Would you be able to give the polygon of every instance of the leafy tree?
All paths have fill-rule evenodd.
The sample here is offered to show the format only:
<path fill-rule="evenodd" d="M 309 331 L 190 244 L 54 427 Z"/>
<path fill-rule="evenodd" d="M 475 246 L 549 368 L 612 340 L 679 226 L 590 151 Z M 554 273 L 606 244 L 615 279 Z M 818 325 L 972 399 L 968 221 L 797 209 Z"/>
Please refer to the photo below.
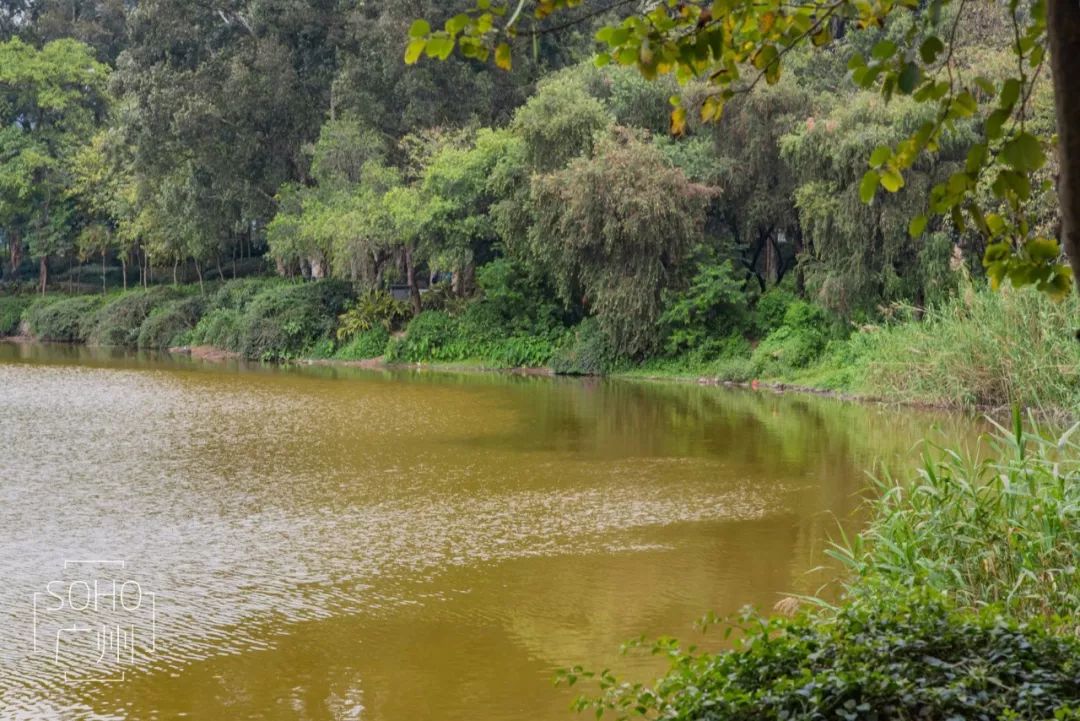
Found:
<path fill-rule="evenodd" d="M 52 41 L 39 50 L 16 38 L 0 45 L 0 224 L 9 245 L 12 273 L 21 261 L 25 241 L 40 264 L 40 286 L 43 293 L 47 283 L 49 257 L 73 254 L 75 211 L 68 192 L 72 181 L 70 166 L 72 158 L 89 139 L 105 117 L 107 101 L 105 90 L 109 70 L 94 59 L 92 49 L 78 41 L 67 39 Z"/>
<path fill-rule="evenodd" d="M 559 295 L 568 304 L 582 303 L 594 314 L 619 355 L 640 356 L 651 349 L 657 341 L 657 321 L 661 313 L 663 291 L 681 283 L 688 251 L 701 240 L 705 206 L 711 190 L 689 182 L 681 171 L 672 167 L 660 152 L 626 129 L 618 128 L 599 140 L 591 157 L 577 159 L 563 170 L 535 178 L 531 194 L 537 222 L 530 231 L 531 253 L 552 273 Z"/>
<path fill-rule="evenodd" d="M 1033 192 L 1047 163 L 1053 137 L 1028 126 L 1029 104 L 1045 68 L 1052 70 L 1060 162 L 1057 190 L 1061 205 L 1061 241 L 1072 265 L 1072 275 L 1080 289 L 1080 6 L 1071 0 L 1009 0 L 1005 8 L 1013 66 L 999 81 L 965 69 L 957 61 L 957 32 L 966 19 L 982 17 L 963 0 L 889 0 L 872 4 L 863 0 L 822 0 L 804 3 L 666 0 L 631 13 L 597 33 L 597 40 L 607 46 L 596 62 L 634 66 L 647 78 L 672 74 L 683 83 L 702 78 L 710 91 L 695 111 L 703 121 L 715 121 L 738 91 L 778 82 L 790 53 L 799 46 L 832 47 L 851 32 L 873 33 L 900 17 L 898 37 L 876 37 L 868 53 L 850 53 L 847 65 L 857 86 L 878 91 L 886 100 L 905 95 L 932 108 L 931 117 L 900 141 L 874 148 L 861 183 L 861 200 L 871 203 L 881 189 L 894 194 L 906 185 L 909 172 L 926 153 L 934 156 L 958 123 L 976 118 L 982 132 L 966 149 L 965 166 L 931 188 L 928 213 L 914 216 L 908 226 L 912 236 L 921 236 L 933 216 L 948 216 L 959 230 L 974 226 L 989 242 L 983 260 L 994 284 L 1008 278 L 1016 285 L 1033 284 L 1056 296 L 1068 291 L 1069 270 L 1059 265 L 1059 242 L 1032 232 Z M 511 66 L 509 40 L 552 15 L 577 6 L 579 0 L 535 0 L 509 3 L 480 0 L 474 8 L 436 28 L 419 19 L 410 28 L 406 59 L 414 63 L 422 54 L 444 60 L 457 46 L 466 57 L 486 59 L 490 51 L 496 65 Z M 685 131 L 689 107 L 677 98 L 670 125 L 676 134 Z M 989 187 L 994 205 L 985 204 L 979 190 Z"/>

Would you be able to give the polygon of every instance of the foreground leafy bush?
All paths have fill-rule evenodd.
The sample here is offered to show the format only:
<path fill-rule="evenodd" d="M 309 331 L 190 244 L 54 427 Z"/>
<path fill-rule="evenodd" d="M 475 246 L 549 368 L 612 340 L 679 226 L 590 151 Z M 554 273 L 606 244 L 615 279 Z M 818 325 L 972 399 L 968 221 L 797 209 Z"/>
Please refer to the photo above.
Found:
<path fill-rule="evenodd" d="M 847 593 L 857 601 L 878 595 L 880 587 L 927 587 L 949 593 L 960 605 L 972 607 L 996 605 L 1021 618 L 1045 617 L 1076 632 L 1080 628 L 1080 446 L 1070 439 L 1079 425 L 1054 442 L 1036 433 L 1024 434 L 1018 412 L 1011 432 L 1000 428 L 984 458 L 966 456 L 949 449 L 929 451 L 915 479 L 886 477 L 878 482 L 879 493 L 872 502 L 873 517 L 866 531 L 833 553 L 856 572 Z"/>
<path fill-rule="evenodd" d="M 40 341 L 67 342 L 81 342 L 86 339 L 84 329 L 88 320 L 101 305 L 101 296 L 77 296 L 68 298 L 45 297 L 36 301 L 25 311 L 24 316 L 32 334 Z"/>
<path fill-rule="evenodd" d="M 94 345 L 117 346 L 137 346 L 142 325 L 155 309 L 181 296 L 182 292 L 170 287 L 159 286 L 146 289 L 138 289 L 125 292 L 108 301 L 91 315 L 85 319 L 82 334 L 87 343 Z"/>
<path fill-rule="evenodd" d="M 736 650 L 716 654 L 684 652 L 673 641 L 661 642 L 656 649 L 670 654 L 672 670 L 652 687 L 618 682 L 608 671 L 599 676 L 603 697 L 578 701 L 578 708 L 614 712 L 617 718 L 635 717 L 711 721 L 806 719 L 872 719 L 880 721 L 919 719 L 1080 719 L 1080 641 L 1070 636 L 1056 636 L 1041 623 L 1010 620 L 990 609 L 977 613 L 955 609 L 939 594 L 923 594 L 882 598 L 879 604 L 848 607 L 829 620 L 805 615 L 795 620 L 763 620 L 744 615 Z M 560 673 L 569 682 L 592 675 L 576 669 Z"/>
<path fill-rule="evenodd" d="M 390 360 L 411 362 L 460 360 L 467 351 L 459 341 L 457 324 L 453 318 L 445 312 L 428 310 L 420 313 L 407 326 L 405 338 L 393 347 Z"/>
<path fill-rule="evenodd" d="M 14 295 L 0 297 L 0 337 L 14 335 L 18 333 L 24 311 L 30 306 L 33 296 Z"/>
<path fill-rule="evenodd" d="M 207 313 L 201 318 L 189 335 L 190 345 L 207 345 L 220 349 L 235 352 L 239 352 L 241 348 L 243 320 L 243 315 L 241 311 L 233 308 L 218 308 Z"/>
<path fill-rule="evenodd" d="M 140 349 L 165 349 L 180 344 L 183 338 L 196 326 L 205 308 L 205 300 L 201 297 L 192 297 L 171 302 L 153 311 L 143 323 L 140 329 L 137 344 Z"/>
<path fill-rule="evenodd" d="M 664 331 L 664 347 L 668 354 L 675 355 L 701 348 L 713 340 L 731 336 L 743 328 L 746 322 L 746 297 L 742 290 L 743 283 L 736 277 L 730 260 L 722 263 L 704 263 L 699 266 L 689 287 L 680 293 L 667 295 L 665 308 L 659 320 Z"/>

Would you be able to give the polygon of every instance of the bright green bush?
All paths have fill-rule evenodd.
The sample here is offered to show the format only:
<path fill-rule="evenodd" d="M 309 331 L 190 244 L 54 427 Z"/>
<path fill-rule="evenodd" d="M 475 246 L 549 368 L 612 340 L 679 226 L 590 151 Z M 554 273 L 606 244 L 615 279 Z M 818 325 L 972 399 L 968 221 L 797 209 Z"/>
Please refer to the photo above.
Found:
<path fill-rule="evenodd" d="M 820 308 L 804 301 L 796 301 L 787 307 L 782 324 L 759 344 L 753 353 L 752 360 L 758 375 L 765 377 L 776 377 L 808 366 L 821 355 L 829 339 L 828 329 L 829 323 L 824 311 Z"/>
<path fill-rule="evenodd" d="M 47 296 L 34 302 L 23 314 L 32 334 L 39 340 L 59 342 L 81 342 L 85 340 L 84 330 L 89 320 L 101 306 L 103 299 L 99 296 L 86 296 L 64 297 Z"/>
<path fill-rule="evenodd" d="M 798 300 L 797 296 L 785 283 L 771 288 L 760 296 L 754 306 L 752 323 L 757 337 L 763 338 L 782 325 L 788 308 Z"/>
<path fill-rule="evenodd" d="M 659 642 L 654 651 L 670 655 L 672 669 L 651 687 L 617 681 L 608 671 L 598 675 L 603 697 L 578 700 L 579 710 L 613 711 L 616 718 L 636 717 L 677 721 L 746 721 L 822 719 L 891 721 L 965 719 L 1078 719 L 1080 707 L 1080 640 L 1054 635 L 1043 623 L 1011 621 L 990 609 L 976 614 L 955 609 L 938 593 L 882 598 L 879 604 L 847 607 L 830 620 L 806 615 L 794 620 L 765 620 L 744 615 L 740 627 L 744 634 L 734 650 L 715 654 L 681 650 L 674 641 Z M 572 683 L 594 675 L 576 668 L 559 673 L 561 679 Z"/>
<path fill-rule="evenodd" d="M 746 310 L 747 300 L 730 261 L 721 263 L 709 262 L 700 264 L 689 287 L 678 293 L 665 294 L 665 306 L 660 318 L 664 336 L 663 344 L 667 354 L 676 355 L 690 351 L 701 352 L 703 347 L 715 339 L 728 337 L 743 329 L 746 323 Z M 704 350 L 705 355 L 711 354 L 711 350 Z"/>
<path fill-rule="evenodd" d="M 143 323 L 138 334 L 137 344 L 140 349 L 167 349 L 179 344 L 195 327 L 203 313 L 206 303 L 205 299 L 199 296 L 173 301 L 154 310 Z"/>
<path fill-rule="evenodd" d="M 344 345 L 337 349 L 334 357 L 343 360 L 361 360 L 374 358 L 384 355 L 390 336 L 388 331 L 383 326 L 376 326 L 365 331 L 356 334 Z"/>
<path fill-rule="evenodd" d="M 218 308 L 207 313 L 201 318 L 189 335 L 190 344 L 211 346 L 219 349 L 237 352 L 241 350 L 243 320 L 243 315 L 241 311 L 233 308 Z"/>
<path fill-rule="evenodd" d="M 211 294 L 208 309 L 214 310 L 223 308 L 241 310 L 259 293 L 272 287 L 286 285 L 288 281 L 278 278 L 270 278 L 252 277 L 235 279 L 224 282 Z"/>
<path fill-rule="evenodd" d="M 244 311 L 240 339 L 240 351 L 248 358 L 264 360 L 281 360 L 300 356 L 315 343 L 321 339 L 330 337 L 337 324 L 337 317 L 343 310 L 351 291 L 348 284 L 337 281 L 326 280 L 316 282 L 276 285 L 265 288 L 252 298 Z"/>
<path fill-rule="evenodd" d="M 114 346 L 137 346 L 142 325 L 155 309 L 181 297 L 186 292 L 169 287 L 159 286 L 146 289 L 129 290 L 112 297 L 85 320 L 82 335 L 86 342 L 93 345 Z"/>
<path fill-rule="evenodd" d="M 13 295 L 11 296 L 0 296 L 0 337 L 14 335 L 18 333 L 23 313 L 31 304 L 33 296 L 21 295 Z"/>
<path fill-rule="evenodd" d="M 458 334 L 458 325 L 452 317 L 441 311 L 423 311 L 408 324 L 405 337 L 400 343 L 394 345 L 391 360 L 412 362 L 460 360 L 467 356 L 467 350 L 460 341 Z"/>

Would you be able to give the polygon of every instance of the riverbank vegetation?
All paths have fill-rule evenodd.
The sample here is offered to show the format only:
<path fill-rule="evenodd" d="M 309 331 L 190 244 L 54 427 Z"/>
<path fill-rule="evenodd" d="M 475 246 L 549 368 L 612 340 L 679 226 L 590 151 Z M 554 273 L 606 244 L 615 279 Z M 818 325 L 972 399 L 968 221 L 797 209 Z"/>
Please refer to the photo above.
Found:
<path fill-rule="evenodd" d="M 536 38 L 534 53 L 516 58 L 511 73 L 480 63 L 426 63 L 407 69 L 399 52 L 416 13 L 441 7 L 346 10 L 319 5 L 281 14 L 269 2 L 224 15 L 199 6 L 146 1 L 131 8 L 78 2 L 71 17 L 46 0 L 5 21 L 2 34 L 4 158 L 0 167 L 0 243 L 6 251 L 0 333 L 24 331 L 45 339 L 157 348 L 205 344 L 264 361 L 308 357 L 553 368 L 559 373 L 619 373 L 806 385 L 895 400 L 962 406 L 1009 404 L 1076 408 L 1078 352 L 1072 338 L 1075 299 L 1058 306 L 1029 292 L 988 293 L 984 234 L 933 219 L 915 236 L 908 221 L 925 210 L 927 192 L 965 164 L 980 118 L 955 118 L 940 139 L 938 155 L 905 169 L 905 190 L 862 202 L 866 158 L 923 125 L 933 111 L 905 96 L 890 101 L 850 83 L 849 60 L 898 44 L 911 27 L 899 16 L 874 29 L 843 28 L 826 54 L 798 47 L 786 55 L 784 75 L 727 101 L 722 119 L 705 123 L 689 112 L 678 136 L 669 135 L 671 80 L 644 81 L 634 69 L 593 63 L 592 31 L 616 17 L 610 12 Z M 1003 8 L 981 5 L 957 18 L 955 69 L 1001 83 L 1010 73 L 1011 20 Z M 1025 128 L 1047 134 L 1054 129 L 1052 92 L 1044 74 L 1025 99 Z M 1038 181 L 1025 204 L 1032 229 L 1056 223 L 1054 188 Z M 685 108 L 707 103 L 709 89 L 692 83 L 680 89 Z M 1035 174 L 1048 181 L 1056 170 L 1052 159 Z"/>
<path fill-rule="evenodd" d="M 738 631 L 733 651 L 706 654 L 664 638 L 650 648 L 671 658 L 671 671 L 652 685 L 619 681 L 609 670 L 599 674 L 577 667 L 560 671 L 559 680 L 573 684 L 583 680 L 600 682 L 601 696 L 582 696 L 576 706 L 619 718 L 722 719 L 763 718 L 987 718 L 1074 719 L 1080 717 L 1080 573 L 1075 562 L 1080 551 L 1080 449 L 1072 438 L 1077 426 L 1058 438 L 1025 432 L 1017 412 L 1012 430 L 1001 428 L 979 453 L 964 455 L 952 449 L 927 447 L 924 465 L 912 476 L 884 477 L 870 503 L 871 519 L 865 530 L 832 551 L 849 569 L 838 604 L 808 599 L 800 611 L 792 598 L 781 603 L 795 618 L 763 618 L 748 610 L 740 618 L 722 620 L 728 631 Z"/>

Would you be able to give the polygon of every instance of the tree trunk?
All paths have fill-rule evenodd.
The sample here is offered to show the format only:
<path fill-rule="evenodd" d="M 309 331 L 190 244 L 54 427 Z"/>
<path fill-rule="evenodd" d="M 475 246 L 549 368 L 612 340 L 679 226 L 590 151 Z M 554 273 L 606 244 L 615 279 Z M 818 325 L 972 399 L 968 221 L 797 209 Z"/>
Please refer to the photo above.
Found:
<path fill-rule="evenodd" d="M 195 267 L 198 279 L 200 290 L 200 294 L 205 294 L 205 291 L 203 281 L 203 277 L 200 266 L 199 262 L 195 259 Z"/>
<path fill-rule="evenodd" d="M 120 259 L 122 266 L 122 277 L 123 289 L 125 292 L 128 288 L 127 279 L 127 256 L 126 252 L 120 255 Z"/>
<path fill-rule="evenodd" d="M 1047 21 L 1059 141 L 1059 174 L 1057 190 L 1061 214 L 1061 242 L 1068 256 L 1078 291 L 1080 291 L 1080 4 L 1075 0 L 1049 0 Z"/>
<path fill-rule="evenodd" d="M 406 269 L 406 276 L 410 294 L 410 298 L 413 315 L 418 316 L 422 310 L 422 304 L 418 286 L 417 287 L 415 267 L 413 259 L 413 250 L 408 246 L 404 246 L 404 258 Z"/>
<path fill-rule="evenodd" d="M 14 279 L 22 262 L 23 254 L 23 250 L 21 237 L 17 231 L 13 231 L 10 237 L 10 267 L 12 279 Z"/>
<path fill-rule="evenodd" d="M 104 250 L 101 255 L 102 265 L 101 264 L 102 274 L 102 283 L 103 295 L 107 294 L 106 273 L 106 253 Z"/>
<path fill-rule="evenodd" d="M 47 256 L 43 255 L 40 259 L 39 266 L 39 271 L 40 291 L 43 296 L 46 289 L 48 273 Z"/>
<path fill-rule="evenodd" d="M 173 284 L 174 286 L 178 285 L 178 268 L 179 260 L 177 257 L 174 261 L 173 272 L 172 271 Z"/>

